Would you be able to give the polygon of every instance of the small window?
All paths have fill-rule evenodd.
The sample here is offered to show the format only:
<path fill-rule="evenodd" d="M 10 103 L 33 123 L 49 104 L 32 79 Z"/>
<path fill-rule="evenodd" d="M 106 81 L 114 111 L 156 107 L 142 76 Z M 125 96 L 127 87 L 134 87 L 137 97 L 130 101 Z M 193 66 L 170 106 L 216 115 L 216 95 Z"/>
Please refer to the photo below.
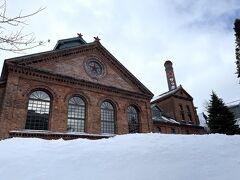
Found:
<path fill-rule="evenodd" d="M 161 133 L 161 128 L 159 127 L 157 127 L 155 132 L 157 133 Z"/>
<path fill-rule="evenodd" d="M 192 117 L 191 113 L 188 113 L 189 121 L 192 121 Z"/>
<path fill-rule="evenodd" d="M 190 108 L 188 104 L 186 107 L 187 107 L 187 111 L 190 112 Z"/>
<path fill-rule="evenodd" d="M 180 111 L 183 111 L 183 108 L 182 104 L 179 104 Z"/>
<path fill-rule="evenodd" d="M 185 117 L 184 112 L 182 112 L 180 113 L 182 120 L 185 120 Z"/>

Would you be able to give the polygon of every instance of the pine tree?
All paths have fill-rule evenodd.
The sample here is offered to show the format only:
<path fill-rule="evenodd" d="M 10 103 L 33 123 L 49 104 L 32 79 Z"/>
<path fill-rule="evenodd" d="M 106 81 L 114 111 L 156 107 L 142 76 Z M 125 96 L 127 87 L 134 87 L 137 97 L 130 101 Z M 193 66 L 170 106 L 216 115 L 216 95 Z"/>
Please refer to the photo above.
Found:
<path fill-rule="evenodd" d="M 236 121 L 233 114 L 224 103 L 222 99 L 217 96 L 216 93 L 212 92 L 211 99 L 208 106 L 208 123 L 210 130 L 211 133 L 217 133 L 226 134 L 233 135 L 231 134 L 236 134 L 238 130 L 238 126 L 236 125 Z"/>
<path fill-rule="evenodd" d="M 235 39 L 236 46 L 235 51 L 236 59 L 237 71 L 237 75 L 239 79 L 240 77 L 240 19 L 236 19 L 234 23 L 234 27 L 236 40 Z"/>

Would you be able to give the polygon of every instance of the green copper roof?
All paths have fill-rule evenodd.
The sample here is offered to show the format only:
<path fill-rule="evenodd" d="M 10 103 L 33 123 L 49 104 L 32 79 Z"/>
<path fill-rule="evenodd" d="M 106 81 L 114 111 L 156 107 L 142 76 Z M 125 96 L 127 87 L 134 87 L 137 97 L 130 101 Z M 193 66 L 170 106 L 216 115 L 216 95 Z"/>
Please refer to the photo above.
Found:
<path fill-rule="evenodd" d="M 76 37 L 67 39 L 58 40 L 58 41 L 55 47 L 54 46 L 54 50 L 64 49 L 69 48 L 80 46 L 88 43 L 80 36 Z"/>

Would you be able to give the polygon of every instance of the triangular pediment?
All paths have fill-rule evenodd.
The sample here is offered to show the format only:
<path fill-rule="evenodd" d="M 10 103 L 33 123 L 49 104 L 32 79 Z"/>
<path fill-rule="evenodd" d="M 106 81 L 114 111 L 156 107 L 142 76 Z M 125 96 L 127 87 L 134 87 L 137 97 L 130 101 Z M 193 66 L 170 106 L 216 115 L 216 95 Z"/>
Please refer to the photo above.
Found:
<path fill-rule="evenodd" d="M 191 95 L 187 93 L 187 92 L 181 85 L 177 87 L 177 88 L 170 91 L 168 91 L 158 96 L 154 97 L 151 101 L 151 103 L 155 103 L 155 102 L 160 100 L 160 101 L 171 97 L 175 97 L 187 99 L 191 100 L 193 99 Z"/>
<path fill-rule="evenodd" d="M 7 60 L 7 61 L 17 65 L 25 66 L 33 68 L 41 71 L 48 72 L 77 79 L 91 82 L 128 91 L 133 92 L 144 94 L 148 96 L 152 98 L 153 94 L 133 75 L 112 55 L 98 42 L 94 42 L 92 43 L 88 43 L 75 47 L 60 49 L 56 49 L 52 51 L 15 58 Z"/>
<path fill-rule="evenodd" d="M 174 92 L 174 96 L 175 95 L 179 97 L 191 99 L 193 99 L 191 95 L 188 93 L 186 92 L 188 91 L 184 90 L 184 88 L 180 85 L 177 91 Z"/>

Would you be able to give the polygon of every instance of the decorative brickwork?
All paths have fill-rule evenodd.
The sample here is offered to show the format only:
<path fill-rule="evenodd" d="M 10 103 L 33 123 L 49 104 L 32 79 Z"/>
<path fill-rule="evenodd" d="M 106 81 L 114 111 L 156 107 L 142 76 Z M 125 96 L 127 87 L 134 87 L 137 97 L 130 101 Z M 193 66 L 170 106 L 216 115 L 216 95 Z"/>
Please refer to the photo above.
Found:
<path fill-rule="evenodd" d="M 101 115 L 100 110 L 101 102 L 108 100 L 112 102 L 115 109 L 115 118 L 116 134 L 125 134 L 129 132 L 128 125 L 128 119 L 127 108 L 131 105 L 135 105 L 138 109 L 139 114 L 140 132 L 152 132 L 152 125 L 150 107 L 150 100 L 153 94 L 144 86 L 111 55 L 99 42 L 95 42 L 82 45 L 78 47 L 52 51 L 6 60 L 4 64 L 1 80 L 7 82 L 4 86 L 0 84 L 0 96 L 3 105 L 0 117 L 0 137 L 9 137 L 9 132 L 12 131 L 24 130 L 26 122 L 29 99 L 30 94 L 36 90 L 46 91 L 51 96 L 50 105 L 50 109 L 48 127 L 48 131 L 53 132 L 67 133 L 68 111 L 68 100 L 75 95 L 83 97 L 86 102 L 85 133 L 92 134 L 101 134 Z M 102 78 L 97 79 L 92 77 L 87 74 L 84 68 L 84 64 L 85 60 L 92 56 L 96 57 L 104 66 L 106 72 Z"/>

